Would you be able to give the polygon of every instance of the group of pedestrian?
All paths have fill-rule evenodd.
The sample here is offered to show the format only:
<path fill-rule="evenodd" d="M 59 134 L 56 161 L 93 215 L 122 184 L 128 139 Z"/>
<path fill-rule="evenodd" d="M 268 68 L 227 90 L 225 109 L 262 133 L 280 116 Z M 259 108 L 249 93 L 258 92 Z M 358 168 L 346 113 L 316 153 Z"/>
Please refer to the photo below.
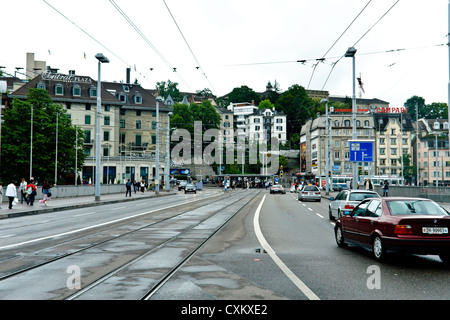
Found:
<path fill-rule="evenodd" d="M 25 199 L 27 206 L 33 206 L 37 192 L 36 182 L 31 177 L 29 184 L 23 177 L 17 189 L 16 185 L 16 181 L 12 180 L 8 185 L 6 189 L 5 196 L 8 197 L 9 203 L 8 209 L 12 209 L 14 203 L 19 203 L 19 200 L 22 205 Z M 51 196 L 51 190 L 52 186 L 46 179 L 42 186 L 43 199 L 39 201 L 46 206 Z M 3 194 L 3 187 L 0 181 L 0 205 L 2 200 Z M 20 201 L 18 198 L 20 194 Z"/>
<path fill-rule="evenodd" d="M 125 182 L 126 190 L 126 197 L 129 195 L 131 198 L 131 189 L 133 186 L 134 192 L 135 194 L 136 192 L 136 190 L 140 190 L 142 195 L 143 193 L 144 195 L 145 190 L 147 187 L 148 186 L 145 180 L 143 178 L 140 182 L 136 181 L 131 182 L 129 178 L 128 177 L 126 184 Z"/>

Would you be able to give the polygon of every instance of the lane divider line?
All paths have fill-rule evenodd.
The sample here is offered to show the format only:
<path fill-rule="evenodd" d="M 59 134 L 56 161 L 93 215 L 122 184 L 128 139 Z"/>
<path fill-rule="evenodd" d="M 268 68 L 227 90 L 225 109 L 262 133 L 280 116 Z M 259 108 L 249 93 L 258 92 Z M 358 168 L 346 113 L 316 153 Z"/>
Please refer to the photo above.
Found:
<path fill-rule="evenodd" d="M 270 245 L 268 243 L 262 233 L 259 223 L 259 217 L 261 209 L 267 195 L 264 195 L 255 213 L 253 222 L 254 226 L 254 230 L 257 237 L 263 249 L 269 254 L 272 259 L 278 266 L 295 285 L 306 295 L 308 299 L 313 300 L 320 300 L 318 296 L 301 281 L 284 263 L 277 255 Z"/>

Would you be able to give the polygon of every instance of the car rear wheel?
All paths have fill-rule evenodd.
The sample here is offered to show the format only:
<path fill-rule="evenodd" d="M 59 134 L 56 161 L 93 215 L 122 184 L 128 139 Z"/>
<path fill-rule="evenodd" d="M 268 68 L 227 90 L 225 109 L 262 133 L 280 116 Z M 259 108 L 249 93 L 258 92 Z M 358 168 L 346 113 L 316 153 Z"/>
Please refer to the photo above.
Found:
<path fill-rule="evenodd" d="M 375 258 L 377 261 L 381 261 L 385 260 L 386 256 L 386 251 L 383 243 L 381 238 L 378 235 L 373 238 L 372 245 L 373 254 Z"/>
<path fill-rule="evenodd" d="M 335 220 L 334 216 L 332 215 L 332 211 L 330 207 L 329 210 L 329 220 Z"/>
<path fill-rule="evenodd" d="M 345 243 L 343 234 L 342 229 L 340 225 L 338 225 L 335 230 L 335 236 L 336 242 L 338 246 L 338 247 L 343 248 L 347 247 L 347 244 Z"/>

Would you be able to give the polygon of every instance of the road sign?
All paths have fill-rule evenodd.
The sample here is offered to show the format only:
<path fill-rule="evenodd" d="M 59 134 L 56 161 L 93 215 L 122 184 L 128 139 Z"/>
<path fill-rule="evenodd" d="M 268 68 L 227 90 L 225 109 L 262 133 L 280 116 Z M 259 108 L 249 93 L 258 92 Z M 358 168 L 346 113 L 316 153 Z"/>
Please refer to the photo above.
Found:
<path fill-rule="evenodd" d="M 373 153 L 374 141 L 372 140 L 351 140 L 349 141 L 350 145 L 350 162 L 373 162 L 374 160 Z"/>

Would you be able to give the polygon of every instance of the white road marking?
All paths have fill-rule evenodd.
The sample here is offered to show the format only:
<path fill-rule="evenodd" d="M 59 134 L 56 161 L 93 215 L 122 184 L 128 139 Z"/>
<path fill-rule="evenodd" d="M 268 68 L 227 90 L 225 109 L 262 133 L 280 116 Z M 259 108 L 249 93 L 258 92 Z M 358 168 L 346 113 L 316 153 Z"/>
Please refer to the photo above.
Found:
<path fill-rule="evenodd" d="M 168 209 L 173 207 L 180 206 L 180 204 L 173 205 L 137 214 L 106 222 L 82 228 L 69 231 L 63 233 L 55 234 L 39 238 L 34 239 L 13 244 L 2 246 L 1 245 L 0 250 L 5 249 L 16 247 L 23 245 L 37 242 L 45 240 L 59 237 L 76 233 L 115 223 L 118 222 L 130 219 L 144 215 L 161 210 Z M 197 200 L 193 200 L 182 203 L 185 204 L 201 200 L 207 199 L 215 196 L 208 196 L 210 197 L 205 197 Z"/>
<path fill-rule="evenodd" d="M 283 262 L 276 254 L 275 252 L 267 242 L 262 233 L 259 223 L 259 217 L 262 206 L 265 200 L 266 196 L 265 194 L 259 205 L 255 213 L 253 222 L 254 226 L 255 233 L 260 243 L 263 248 L 270 256 L 273 260 L 292 282 L 311 300 L 320 300 L 317 295 L 316 295 L 295 275 Z"/>

